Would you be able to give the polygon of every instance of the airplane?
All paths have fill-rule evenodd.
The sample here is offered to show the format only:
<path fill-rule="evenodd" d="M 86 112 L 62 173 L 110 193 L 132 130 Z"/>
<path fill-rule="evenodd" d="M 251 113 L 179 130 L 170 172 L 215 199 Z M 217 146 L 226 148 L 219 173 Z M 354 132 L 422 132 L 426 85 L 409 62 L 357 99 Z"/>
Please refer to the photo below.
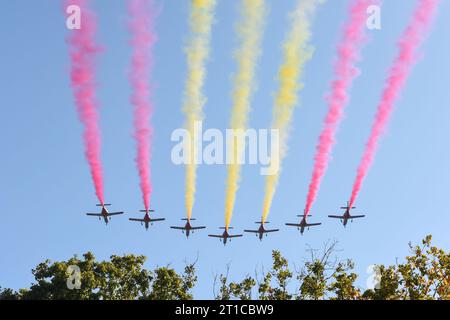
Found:
<path fill-rule="evenodd" d="M 261 242 L 265 233 L 267 237 L 268 232 L 269 233 L 276 232 L 280 230 L 278 229 L 274 229 L 268 230 L 264 228 L 264 223 L 263 221 L 259 221 L 261 222 L 255 222 L 256 224 L 260 224 L 260 228 L 259 226 L 258 230 L 244 230 L 244 232 L 255 233 L 258 238 L 259 236 L 259 238 Z M 269 223 L 270 222 L 266 222 L 265 223 Z"/>
<path fill-rule="evenodd" d="M 224 246 L 227 242 L 229 238 L 231 242 L 232 237 L 233 238 L 241 237 L 243 236 L 242 234 L 236 235 L 230 235 L 228 232 L 229 229 L 233 229 L 233 227 L 222 227 L 218 229 L 224 229 L 224 231 L 222 235 L 207 235 L 210 237 L 218 238 L 222 239 Z"/>
<path fill-rule="evenodd" d="M 366 217 L 364 216 L 366 215 L 358 215 L 352 216 L 350 213 L 351 209 L 355 209 L 355 207 L 350 207 L 350 205 L 348 201 L 346 207 L 341 207 L 341 209 L 346 210 L 344 214 L 345 215 L 340 216 L 336 215 L 330 215 L 327 217 L 338 219 L 340 219 L 343 224 L 344 228 L 347 224 L 349 219 L 352 223 L 353 221 L 353 219 Z"/>
<path fill-rule="evenodd" d="M 297 217 L 302 217 L 302 219 L 299 224 L 291 223 L 286 223 L 287 226 L 292 226 L 297 227 L 301 234 L 303 235 L 305 228 L 309 228 L 308 229 L 313 226 L 318 226 L 322 224 L 320 223 L 307 223 L 306 218 L 307 217 L 311 217 L 311 215 L 297 215 Z"/>
<path fill-rule="evenodd" d="M 149 214 L 150 212 L 154 212 L 154 210 L 140 210 L 140 212 L 145 212 L 145 216 L 141 219 L 135 218 L 129 218 L 130 221 L 134 221 L 141 222 L 141 226 L 145 224 L 145 229 L 148 230 L 150 224 L 153 225 L 153 222 L 162 221 L 163 221 L 166 219 L 164 218 L 151 219 Z"/>
<path fill-rule="evenodd" d="M 194 229 L 195 230 L 205 229 L 207 227 L 203 226 L 197 227 L 193 227 L 190 223 L 190 221 L 197 220 L 193 218 L 183 218 L 182 221 L 186 221 L 186 223 L 184 227 L 171 226 L 170 229 L 182 230 L 182 234 L 186 232 L 186 237 L 189 238 L 190 232 L 194 233 Z"/>
<path fill-rule="evenodd" d="M 106 206 L 110 206 L 112 204 L 97 204 L 96 206 L 102 207 L 101 213 L 86 213 L 86 215 L 91 216 L 95 216 L 99 218 L 100 221 L 102 217 L 103 218 L 106 226 L 111 219 L 111 216 L 124 214 L 124 212 L 108 212 Z"/>

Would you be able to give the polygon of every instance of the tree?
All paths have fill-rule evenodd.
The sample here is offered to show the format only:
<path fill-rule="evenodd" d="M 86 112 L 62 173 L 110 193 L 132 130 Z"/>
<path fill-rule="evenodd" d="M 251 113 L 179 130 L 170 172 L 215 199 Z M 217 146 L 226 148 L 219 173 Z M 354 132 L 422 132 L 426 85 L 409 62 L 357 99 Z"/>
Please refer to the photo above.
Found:
<path fill-rule="evenodd" d="M 289 286 L 294 277 L 294 273 L 289 267 L 288 260 L 281 255 L 280 251 L 276 250 L 272 251 L 272 265 L 268 272 L 263 271 L 260 280 L 257 275 L 253 278 L 247 275 L 242 281 L 229 283 L 229 265 L 225 275 L 222 274 L 218 277 L 216 277 L 214 283 L 219 279 L 220 285 L 219 293 L 215 293 L 215 298 L 223 300 L 236 299 L 246 300 L 251 299 L 253 290 L 257 287 L 259 300 L 289 300 L 294 298 L 299 299 L 322 299 L 327 295 L 334 294 L 334 299 L 356 299 L 360 297 L 360 291 L 354 285 L 358 275 L 351 273 L 347 273 L 354 267 L 353 263 L 349 260 L 342 262 L 337 261 L 337 258 L 332 259 L 331 256 L 335 252 L 336 242 L 326 245 L 323 253 L 320 257 L 316 257 L 315 250 L 309 249 L 311 255 L 309 260 L 304 262 L 303 267 L 297 274 L 296 278 L 299 282 L 299 287 L 298 291 L 293 293 L 289 292 Z"/>
<path fill-rule="evenodd" d="M 309 248 L 310 256 L 308 260 L 302 262 L 300 270 L 296 272 L 297 290 L 293 293 L 288 290 L 288 285 L 293 279 L 294 272 L 290 270 L 288 262 L 279 251 L 272 251 L 273 266 L 267 273 L 263 272 L 260 280 L 247 276 L 242 281 L 228 283 L 229 274 L 219 276 L 221 285 L 220 294 L 215 297 L 221 299 L 249 299 L 253 290 L 257 289 L 259 300 L 310 299 L 318 300 L 323 299 L 350 300 L 364 299 L 368 300 L 421 299 L 450 299 L 450 253 L 431 245 L 432 236 L 427 236 L 420 245 L 409 244 L 411 254 L 405 258 L 405 262 L 387 266 L 381 265 L 375 266 L 378 282 L 375 289 L 362 290 L 355 285 L 358 278 L 357 274 L 353 272 L 354 264 L 351 260 L 340 261 L 336 256 L 336 242 L 328 243 L 320 255 L 316 254 L 317 250 Z"/>
<path fill-rule="evenodd" d="M 19 293 L 14 291 L 14 290 L 8 288 L 2 289 L 1 285 L 0 288 L 0 300 L 19 300 Z"/>
<path fill-rule="evenodd" d="M 405 299 L 418 300 L 431 299 L 450 300 L 450 253 L 447 253 L 443 250 L 431 245 L 432 237 L 433 236 L 429 235 L 422 241 L 422 245 L 413 246 L 410 242 L 409 247 L 411 255 L 407 256 L 404 263 L 386 267 L 381 265 L 377 266 L 380 278 L 379 288 L 368 290 L 364 293 L 364 297 L 368 299 Z"/>
<path fill-rule="evenodd" d="M 184 270 L 184 274 L 180 275 L 174 270 L 166 267 L 158 268 L 154 271 L 154 277 L 151 282 L 151 287 L 152 289 L 150 293 L 145 299 L 158 300 L 190 300 L 193 298 L 190 290 L 194 287 L 197 280 L 195 273 L 195 269 L 194 265 L 187 265 Z"/>
<path fill-rule="evenodd" d="M 192 295 L 188 292 L 194 287 L 196 282 L 195 269 L 194 265 L 187 265 L 183 275 L 178 275 L 172 268 L 158 268 L 153 272 L 146 270 L 143 266 L 146 260 L 145 256 L 126 255 L 122 256 L 111 255 L 110 261 L 97 262 L 93 254 L 88 251 L 80 260 L 76 255 L 67 261 L 53 262 L 47 260 L 39 264 L 32 271 L 36 282 L 31 285 L 29 289 L 21 289 L 17 294 L 8 288 L 0 292 L 0 299 L 49 300 L 83 300 L 87 299 L 94 300 L 112 300 L 159 299 L 191 299 Z M 80 282 L 77 286 L 77 278 Z"/>
<path fill-rule="evenodd" d="M 288 285 L 293 276 L 293 272 L 289 269 L 289 265 L 287 259 L 283 257 L 279 251 L 275 250 L 272 253 L 272 261 L 273 259 L 272 267 L 269 272 L 264 275 L 262 280 L 259 284 L 258 293 L 259 291 L 259 299 L 264 300 L 288 300 L 292 299 L 292 294 L 288 293 Z"/>
<path fill-rule="evenodd" d="M 252 290 L 256 283 L 254 279 L 247 275 L 242 281 L 238 283 L 234 282 L 228 283 L 228 278 L 230 267 L 230 265 L 227 265 L 227 270 L 225 275 L 222 274 L 219 276 L 216 275 L 214 279 L 213 292 L 215 300 L 229 300 L 233 298 L 243 300 L 252 300 Z M 220 284 L 219 292 L 216 292 L 216 285 L 218 281 Z"/>
<path fill-rule="evenodd" d="M 358 278 L 357 274 L 353 272 L 354 264 L 351 260 L 338 260 L 336 253 L 337 242 L 327 243 L 321 253 L 309 248 L 309 259 L 302 262 L 300 269 L 291 270 L 288 260 L 277 250 L 272 251 L 272 266 L 266 273 L 263 269 L 260 277 L 256 271 L 254 277 L 247 275 L 240 281 L 229 282 L 230 265 L 227 265 L 226 273 L 214 278 L 213 294 L 216 299 L 225 300 L 235 299 L 249 300 L 256 296 L 259 300 L 322 299 L 351 300 L 363 299 L 368 300 L 390 300 L 399 299 L 406 300 L 433 299 L 450 300 L 450 253 L 431 245 L 432 237 L 427 235 L 420 246 L 409 244 L 410 253 L 403 262 L 392 265 L 377 265 L 375 269 L 378 282 L 374 288 L 363 291 L 355 285 Z M 35 281 L 29 288 L 16 291 L 0 287 L 0 300 L 37 299 L 84 299 L 103 300 L 126 299 L 130 300 L 141 299 L 193 299 L 191 291 L 197 282 L 195 263 L 186 265 L 183 272 L 179 274 L 168 266 L 149 271 L 144 268 L 146 257 L 133 255 L 111 256 L 109 261 L 96 261 L 94 255 L 89 252 L 79 258 L 75 256 L 66 261 L 52 262 L 47 260 L 39 264 L 32 271 Z M 216 284 L 220 287 L 216 293 Z"/>
<path fill-rule="evenodd" d="M 369 289 L 364 292 L 362 297 L 365 299 L 374 300 L 393 300 L 400 299 L 399 293 L 400 281 L 398 273 L 396 271 L 394 266 L 390 266 L 386 267 L 381 265 L 374 266 L 379 278 L 379 282 L 376 286 L 378 287 L 374 289 Z"/>
<path fill-rule="evenodd" d="M 300 282 L 299 294 L 297 296 L 298 299 L 307 299 L 318 300 L 326 298 L 339 300 L 348 299 L 352 300 L 360 297 L 360 291 L 354 286 L 358 276 L 354 273 L 348 273 L 354 268 L 354 264 L 351 260 L 339 261 L 335 254 L 337 250 L 337 241 L 326 243 L 320 256 L 316 255 L 316 250 L 309 248 L 310 256 L 309 261 L 305 261 L 304 266 L 298 274 L 297 278 Z"/>
<path fill-rule="evenodd" d="M 351 260 L 347 260 L 347 261 L 343 263 L 339 263 L 332 276 L 333 282 L 328 286 L 328 290 L 336 295 L 330 299 L 337 300 L 356 300 L 361 297 L 361 293 L 359 289 L 354 286 L 358 276 L 354 272 L 347 273 L 354 268 L 354 264 Z"/>

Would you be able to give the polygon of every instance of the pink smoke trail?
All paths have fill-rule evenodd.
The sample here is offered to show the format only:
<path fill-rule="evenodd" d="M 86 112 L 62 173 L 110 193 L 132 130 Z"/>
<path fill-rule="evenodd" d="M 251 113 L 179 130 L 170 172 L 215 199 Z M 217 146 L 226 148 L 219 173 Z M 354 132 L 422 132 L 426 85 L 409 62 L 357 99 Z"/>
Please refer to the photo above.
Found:
<path fill-rule="evenodd" d="M 150 197 L 152 190 L 150 169 L 152 129 L 150 125 L 150 121 L 153 111 L 153 104 L 151 100 L 152 93 L 149 84 L 149 75 L 151 71 L 153 63 L 153 56 L 152 58 L 153 47 L 156 41 L 156 34 L 154 30 L 154 20 L 155 16 L 153 6 L 153 1 L 149 0 L 128 0 L 129 24 L 129 30 L 131 34 L 132 58 L 131 62 L 130 79 L 132 90 L 131 102 L 135 108 L 134 117 L 135 137 L 137 144 L 137 153 L 136 160 L 140 178 L 140 183 L 144 204 L 147 211 L 150 207 Z"/>
<path fill-rule="evenodd" d="M 360 52 L 366 39 L 366 21 L 368 17 L 366 11 L 369 6 L 375 4 L 373 0 L 352 0 L 349 9 L 349 18 L 344 26 L 342 37 L 337 49 L 337 57 L 334 68 L 335 78 L 332 82 L 331 87 L 331 92 L 327 98 L 329 108 L 316 150 L 315 160 L 312 177 L 309 187 L 306 204 L 305 213 L 306 218 L 316 198 L 323 177 L 327 169 L 330 156 L 333 147 L 335 143 L 335 135 L 342 118 L 344 109 L 348 102 L 349 98 L 348 93 L 351 87 L 353 81 L 359 72 L 355 65 L 360 57 Z"/>
<path fill-rule="evenodd" d="M 84 139 L 86 157 L 89 165 L 94 184 L 96 194 L 101 204 L 104 204 L 103 185 L 102 165 L 100 157 L 100 144 L 101 146 L 100 131 L 98 121 L 98 105 L 95 95 L 96 91 L 95 78 L 95 59 L 100 49 L 96 42 L 95 36 L 96 32 L 96 18 L 89 8 L 86 0 L 72 0 L 66 4 L 76 5 L 81 8 L 81 29 L 77 30 L 71 30 L 71 34 L 68 38 L 69 49 L 71 61 L 71 85 L 74 95 L 78 113 L 81 121 L 84 126 L 84 131 L 83 135 Z"/>
<path fill-rule="evenodd" d="M 395 102 L 399 97 L 411 72 L 411 71 L 417 60 L 417 50 L 425 39 L 436 12 L 440 0 L 419 0 L 418 4 L 408 25 L 404 33 L 398 42 L 399 52 L 390 70 L 374 122 L 362 159 L 357 171 L 357 175 L 354 183 L 350 201 L 350 208 L 354 204 L 359 193 L 363 182 L 371 166 L 378 148 L 379 141 L 386 128 L 393 110 Z"/>

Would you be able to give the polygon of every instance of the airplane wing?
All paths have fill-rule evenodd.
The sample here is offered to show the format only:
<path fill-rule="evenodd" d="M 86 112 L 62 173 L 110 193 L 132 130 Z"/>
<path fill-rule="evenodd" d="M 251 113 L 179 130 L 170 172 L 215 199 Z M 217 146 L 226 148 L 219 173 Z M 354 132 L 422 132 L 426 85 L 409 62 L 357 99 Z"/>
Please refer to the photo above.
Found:
<path fill-rule="evenodd" d="M 179 230 L 186 230 L 186 228 L 184 227 L 180 227 L 172 226 L 169 228 Z"/>
<path fill-rule="evenodd" d="M 322 224 L 320 223 L 312 223 L 305 225 L 308 227 L 313 226 L 317 226 Z"/>
<path fill-rule="evenodd" d="M 191 230 L 196 230 L 203 229 L 207 228 L 204 226 L 200 226 L 202 227 L 191 227 Z"/>
<path fill-rule="evenodd" d="M 258 230 L 244 230 L 244 232 L 257 233 L 258 233 Z"/>
<path fill-rule="evenodd" d="M 103 216 L 101 214 L 93 213 L 86 213 L 86 215 L 91 216 L 98 216 L 96 217 Z"/>
<path fill-rule="evenodd" d="M 158 218 L 156 219 L 151 219 L 148 221 L 152 222 L 163 221 L 166 219 L 164 218 Z"/>
<path fill-rule="evenodd" d="M 301 227 L 301 225 L 300 224 L 290 223 L 288 223 L 284 224 L 288 226 Z"/>
<path fill-rule="evenodd" d="M 266 233 L 276 232 L 280 230 L 278 229 L 272 229 L 270 230 L 265 230 L 265 234 Z"/>
<path fill-rule="evenodd" d="M 222 238 L 224 237 L 221 235 L 208 235 L 209 237 Z"/>
<path fill-rule="evenodd" d="M 112 212 L 108 213 L 108 216 L 111 216 L 124 214 L 124 212 Z"/>
<path fill-rule="evenodd" d="M 358 218 L 362 218 L 366 216 L 364 215 L 354 215 L 356 216 L 351 216 L 350 219 Z"/>
<path fill-rule="evenodd" d="M 145 222 L 145 220 L 144 219 L 130 218 L 129 219 L 130 221 Z"/>
<path fill-rule="evenodd" d="M 344 217 L 343 216 L 333 215 L 328 215 L 329 218 L 344 219 Z"/>
<path fill-rule="evenodd" d="M 229 238 L 234 238 L 241 237 L 244 235 L 229 235 Z"/>

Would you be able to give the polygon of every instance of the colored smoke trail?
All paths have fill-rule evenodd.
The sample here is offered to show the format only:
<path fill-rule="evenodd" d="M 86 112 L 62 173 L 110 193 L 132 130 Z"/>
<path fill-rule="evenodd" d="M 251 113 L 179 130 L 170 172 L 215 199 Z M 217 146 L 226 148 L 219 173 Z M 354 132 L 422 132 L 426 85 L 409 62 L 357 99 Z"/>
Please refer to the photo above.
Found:
<path fill-rule="evenodd" d="M 188 73 L 184 95 L 183 111 L 186 117 L 186 128 L 190 134 L 191 138 L 191 144 L 187 151 L 187 157 L 190 161 L 186 166 L 186 193 L 185 197 L 187 214 L 187 219 L 191 218 L 195 198 L 196 186 L 196 172 L 197 166 L 194 160 L 198 151 L 195 143 L 196 139 L 194 130 L 196 121 L 201 121 L 203 117 L 203 107 L 206 101 L 202 91 L 204 84 L 206 73 L 205 63 L 209 56 L 211 31 L 216 3 L 216 0 L 191 0 L 191 11 L 189 20 L 190 30 L 190 36 L 186 49 Z"/>
<path fill-rule="evenodd" d="M 272 129 L 279 129 L 280 139 L 280 151 L 279 164 L 281 165 L 283 159 L 287 152 L 287 141 L 294 108 L 298 103 L 298 91 L 304 86 L 300 81 L 306 64 L 313 55 L 313 48 L 310 44 L 311 38 L 311 25 L 316 12 L 317 6 L 324 1 L 318 0 L 300 0 L 297 8 L 292 15 L 291 28 L 284 44 L 283 62 L 280 68 L 278 77 L 280 83 L 273 110 L 273 118 Z M 275 174 L 266 176 L 265 187 L 265 196 L 263 206 L 262 221 L 265 222 L 268 216 L 279 178 L 280 170 Z"/>
<path fill-rule="evenodd" d="M 100 155 L 101 144 L 99 123 L 98 122 L 98 103 L 96 99 L 96 91 L 95 76 L 96 72 L 95 63 L 95 59 L 100 50 L 95 38 L 97 26 L 96 18 L 92 11 L 89 9 L 87 0 L 71 0 L 67 5 L 76 5 L 80 7 L 81 11 L 81 29 L 72 30 L 68 40 L 71 63 L 71 85 L 74 95 L 79 117 L 84 127 L 84 133 L 83 133 L 85 148 L 85 152 L 94 184 L 96 194 L 100 203 L 104 205 L 102 165 Z"/>
<path fill-rule="evenodd" d="M 150 166 L 151 156 L 152 130 L 149 122 L 153 112 L 153 104 L 151 100 L 152 93 L 148 83 L 153 63 L 153 47 L 156 41 L 156 34 L 154 30 L 154 23 L 155 17 L 154 8 L 154 4 L 152 0 L 128 0 L 129 25 L 129 29 L 131 36 L 132 56 L 131 60 L 130 79 L 132 90 L 131 103 L 134 107 L 134 123 L 135 131 L 134 135 L 137 143 L 137 152 L 136 161 L 139 173 L 140 183 L 145 209 L 148 210 L 150 206 L 150 198 L 152 190 Z"/>
<path fill-rule="evenodd" d="M 329 106 L 328 114 L 325 119 L 324 127 L 320 135 L 316 151 L 315 160 L 312 177 L 309 187 L 304 215 L 307 216 L 316 198 L 318 190 L 324 175 L 327 169 L 330 156 L 333 147 L 335 143 L 335 136 L 343 115 L 343 111 L 349 100 L 349 91 L 353 81 L 360 71 L 355 66 L 360 57 L 360 53 L 366 38 L 366 22 L 367 16 L 366 11 L 369 6 L 374 4 L 374 0 L 352 0 L 349 10 L 349 18 L 344 26 L 342 38 L 337 49 L 337 59 L 334 66 L 335 78 L 331 85 L 331 92 L 327 98 Z"/>
<path fill-rule="evenodd" d="M 411 20 L 404 33 L 398 42 L 399 52 L 390 70 L 377 112 L 370 136 L 367 143 L 362 159 L 357 171 L 357 175 L 354 183 L 349 206 L 353 206 L 359 193 L 360 189 L 373 161 L 379 145 L 379 141 L 386 128 L 393 110 L 395 102 L 399 97 L 411 72 L 411 71 L 417 60 L 417 50 L 425 39 L 438 7 L 440 0 L 419 0 L 419 1 Z"/>
<path fill-rule="evenodd" d="M 261 49 L 261 42 L 263 34 L 265 15 L 265 5 L 264 0 L 242 0 L 240 8 L 241 16 L 237 26 L 237 31 L 240 42 L 240 48 L 235 52 L 235 56 L 238 66 L 238 70 L 233 80 L 233 104 L 231 116 L 231 129 L 236 130 L 247 130 L 248 116 L 250 109 L 251 97 L 254 90 L 254 85 L 256 68 Z M 233 152 L 232 156 L 233 162 L 227 166 L 228 172 L 226 189 L 225 208 L 225 224 L 227 228 L 229 227 L 235 203 L 236 194 L 239 186 L 241 166 L 237 160 L 244 152 L 243 143 L 235 140 L 233 143 Z"/>

